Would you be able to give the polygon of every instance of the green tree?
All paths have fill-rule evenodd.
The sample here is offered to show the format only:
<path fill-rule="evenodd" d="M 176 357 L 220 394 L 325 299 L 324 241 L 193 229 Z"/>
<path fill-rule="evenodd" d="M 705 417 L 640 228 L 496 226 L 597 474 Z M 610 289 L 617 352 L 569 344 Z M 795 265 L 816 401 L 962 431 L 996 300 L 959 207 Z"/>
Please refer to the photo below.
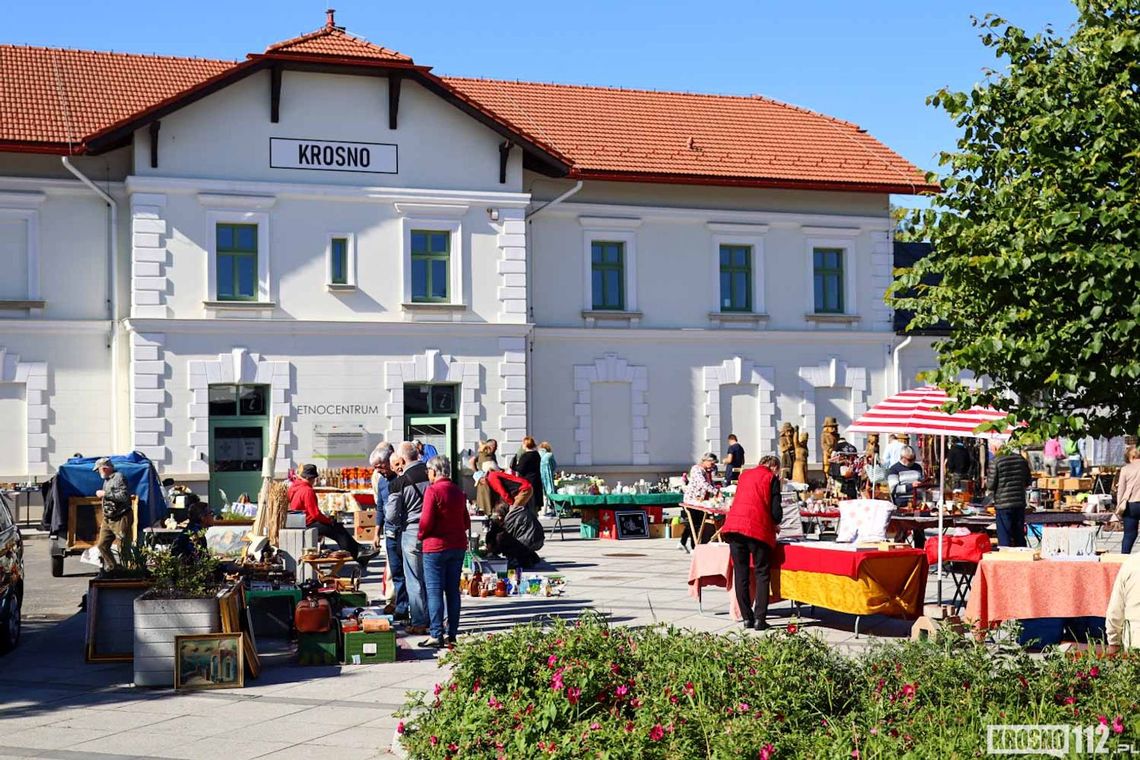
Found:
<path fill-rule="evenodd" d="M 955 150 L 940 156 L 942 194 L 913 217 L 917 237 L 931 241 L 935 253 L 911 269 L 900 272 L 888 297 L 894 306 L 915 311 L 912 328 L 948 321 L 953 334 L 937 346 L 941 367 L 931 379 L 951 391 L 960 404 L 990 404 L 1029 424 L 1025 432 L 1034 437 L 1063 433 L 1109 435 L 1140 429 L 1140 185 L 1140 0 L 1075 0 L 1080 19 L 1068 38 L 1049 29 L 1033 36 L 997 16 L 974 19 L 982 40 L 1005 66 L 967 93 L 942 89 L 927 100 L 945 111 L 962 131 Z M 981 390 L 964 388 L 956 380 L 965 372 L 988 377 L 992 384 Z"/>

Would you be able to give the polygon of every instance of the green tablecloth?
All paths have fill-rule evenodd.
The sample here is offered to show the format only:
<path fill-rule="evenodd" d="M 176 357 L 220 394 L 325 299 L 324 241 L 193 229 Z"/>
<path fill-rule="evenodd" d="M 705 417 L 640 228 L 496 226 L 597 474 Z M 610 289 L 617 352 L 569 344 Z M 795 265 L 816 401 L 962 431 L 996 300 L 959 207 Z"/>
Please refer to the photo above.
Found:
<path fill-rule="evenodd" d="M 682 500 L 682 494 L 677 491 L 667 493 L 585 495 L 555 494 L 548 496 L 554 501 L 564 506 L 574 508 L 640 507 L 651 506 L 678 506 Z"/>

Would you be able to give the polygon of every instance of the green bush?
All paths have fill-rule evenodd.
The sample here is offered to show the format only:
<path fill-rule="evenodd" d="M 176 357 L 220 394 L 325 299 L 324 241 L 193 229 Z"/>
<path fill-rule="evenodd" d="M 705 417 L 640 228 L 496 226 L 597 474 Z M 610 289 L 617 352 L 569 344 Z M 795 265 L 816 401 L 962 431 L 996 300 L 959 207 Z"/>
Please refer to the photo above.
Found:
<path fill-rule="evenodd" d="M 1125 657 L 1096 659 L 1092 654 L 1032 656 L 1020 650 L 992 650 L 961 638 L 881 643 L 859 657 L 845 657 L 817 638 L 794 629 L 765 636 L 700 634 L 663 626 L 644 629 L 611 627 L 599 616 L 589 615 L 574 623 L 556 622 L 546 628 L 534 624 L 464 642 L 441 660 L 451 668 L 451 677 L 428 694 L 414 696 L 402 712 L 401 741 L 413 758 L 434 758 L 928 758 L 976 757 L 985 755 L 988 724 L 1104 725 L 1110 751 L 1140 732 L 1136 690 L 1140 682 L 1140 659 Z"/>

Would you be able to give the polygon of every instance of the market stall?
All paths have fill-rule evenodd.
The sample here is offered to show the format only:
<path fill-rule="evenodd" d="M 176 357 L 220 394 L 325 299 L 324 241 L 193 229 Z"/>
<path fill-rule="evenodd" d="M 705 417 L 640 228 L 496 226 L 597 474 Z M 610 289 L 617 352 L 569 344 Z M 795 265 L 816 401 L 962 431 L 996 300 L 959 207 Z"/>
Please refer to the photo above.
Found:
<path fill-rule="evenodd" d="M 1022 620 L 1048 618 L 1104 617 L 1114 581 L 1121 567 L 1119 561 L 1000 560 L 1000 555 L 1007 553 L 999 551 L 983 560 L 979 565 L 966 606 L 965 618 L 981 628 L 989 627 L 1006 620 Z"/>
<path fill-rule="evenodd" d="M 590 538 L 618 539 L 632 536 L 618 535 L 621 522 L 619 515 L 632 512 L 644 514 L 647 525 L 664 523 L 664 508 L 678 506 L 683 498 L 680 492 L 659 492 L 655 493 L 606 493 L 584 494 L 557 493 L 548 495 L 551 501 L 565 509 L 574 509 L 580 513 L 583 527 L 582 536 Z"/>
<path fill-rule="evenodd" d="M 770 602 L 789 600 L 858 616 L 877 614 L 906 619 L 916 619 L 922 611 L 928 568 L 925 552 L 919 550 L 904 548 L 864 548 L 856 545 L 827 542 L 806 543 L 779 543 L 774 556 L 770 587 Z M 734 619 L 741 619 L 732 590 L 733 567 L 727 543 L 713 543 L 695 547 L 691 561 L 689 579 L 690 595 L 701 601 L 701 588 L 710 585 L 727 588 Z"/>

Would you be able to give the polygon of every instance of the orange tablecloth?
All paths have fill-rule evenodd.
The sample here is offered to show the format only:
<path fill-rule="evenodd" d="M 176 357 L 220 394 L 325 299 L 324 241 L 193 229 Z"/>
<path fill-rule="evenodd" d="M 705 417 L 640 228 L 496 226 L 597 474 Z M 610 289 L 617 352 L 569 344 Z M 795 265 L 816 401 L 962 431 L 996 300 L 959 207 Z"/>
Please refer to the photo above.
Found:
<path fill-rule="evenodd" d="M 1042 561 L 984 561 L 980 563 L 972 585 L 964 617 L 984 626 L 1013 619 L 1091 617 L 1104 617 L 1114 581 L 1122 565 L 1115 563 L 1087 562 Z"/>
<path fill-rule="evenodd" d="M 780 564 L 798 569 L 782 569 L 779 564 L 773 568 L 770 584 L 770 603 L 785 599 L 856 615 L 879 614 L 910 619 L 920 616 L 924 599 L 928 565 L 924 553 L 919 550 L 871 551 L 854 553 L 795 544 L 781 545 L 776 558 Z M 719 543 L 696 546 L 691 560 L 689 577 L 690 595 L 700 600 L 702 587 L 710 585 L 723 586 L 729 592 L 732 613 L 736 619 L 740 619 L 732 587 L 732 564 L 727 544 Z M 829 559 L 826 555 L 845 555 Z M 845 574 L 850 566 L 853 576 Z"/>

